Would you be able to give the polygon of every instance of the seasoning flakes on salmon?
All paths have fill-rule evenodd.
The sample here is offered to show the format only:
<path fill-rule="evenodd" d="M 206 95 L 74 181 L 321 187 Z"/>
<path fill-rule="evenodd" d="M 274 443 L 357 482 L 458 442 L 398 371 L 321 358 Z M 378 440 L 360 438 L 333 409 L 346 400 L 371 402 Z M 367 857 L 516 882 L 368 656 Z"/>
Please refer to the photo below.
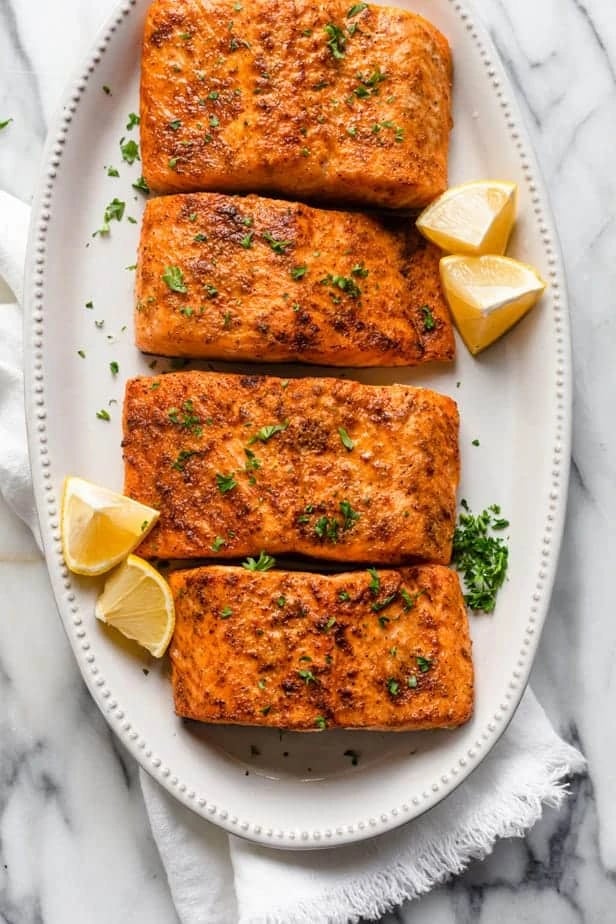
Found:
<path fill-rule="evenodd" d="M 124 406 L 125 494 L 160 510 L 160 520 L 138 549 L 147 558 L 237 557 L 265 550 L 272 554 L 298 554 L 328 560 L 397 564 L 412 561 L 449 562 L 455 521 L 455 497 L 459 478 L 458 413 L 454 400 L 429 390 L 402 385 L 374 386 L 331 378 L 284 379 L 199 372 L 182 372 L 128 380 Z"/>
<path fill-rule="evenodd" d="M 446 189 L 451 110 L 452 67 L 450 49 L 444 36 L 424 18 L 401 8 L 364 4 L 349 6 L 349 0 L 246 0 L 154 0 L 147 13 L 141 65 L 141 147 L 144 175 L 152 190 L 165 193 L 197 190 L 277 192 L 289 197 L 354 202 L 394 208 L 421 208 Z"/>
<path fill-rule="evenodd" d="M 333 727 L 398 731 L 460 726 L 471 717 L 473 705 L 473 670 L 467 617 L 457 574 L 442 566 L 422 566 L 398 570 L 366 571 L 326 576 L 299 572 L 249 572 L 241 568 L 215 566 L 171 573 L 170 581 L 176 604 L 176 627 L 171 646 L 172 676 L 176 714 L 208 723 L 258 725 L 307 731 Z"/>
<path fill-rule="evenodd" d="M 242 197 L 205 193 L 154 198 L 147 203 L 143 220 L 137 270 L 135 326 L 137 347 L 155 354 L 234 360 L 298 361 L 339 366 L 416 365 L 430 360 L 453 360 L 455 345 L 449 312 L 441 291 L 439 273 L 440 250 L 424 240 L 409 219 L 310 208 L 306 205 L 252 196 Z"/>

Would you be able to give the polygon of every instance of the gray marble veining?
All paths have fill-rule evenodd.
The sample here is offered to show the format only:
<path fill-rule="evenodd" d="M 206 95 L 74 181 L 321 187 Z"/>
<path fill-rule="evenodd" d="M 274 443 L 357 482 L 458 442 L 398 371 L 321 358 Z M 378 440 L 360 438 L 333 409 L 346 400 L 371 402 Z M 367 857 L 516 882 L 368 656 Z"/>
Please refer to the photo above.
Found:
<path fill-rule="evenodd" d="M 572 785 L 572 796 L 560 813 L 550 810 L 525 839 L 501 842 L 486 861 L 472 865 L 464 875 L 384 920 L 418 924 L 541 922 L 604 924 L 616 920 L 616 728 L 613 717 L 616 682 L 616 621 L 613 615 L 611 572 L 616 559 L 616 431 L 613 427 L 612 397 L 616 394 L 615 250 L 616 246 L 614 143 L 616 124 L 616 18 L 613 0 L 478 0 L 478 5 L 516 87 L 549 188 L 564 253 L 570 293 L 576 382 L 573 463 L 566 534 L 551 610 L 532 677 L 533 686 L 560 732 L 583 749 L 590 761 L 590 774 Z M 42 562 L 26 529 L 0 506 L 0 914 L 2 924 L 176 923 L 175 915 L 136 784 L 135 767 L 112 736 L 83 687 L 55 612 Z M 109 0 L 0 0 L 0 120 L 11 116 L 15 121 L 0 134 L 0 186 L 28 201 L 32 194 L 46 127 L 64 85 L 112 4 Z"/>

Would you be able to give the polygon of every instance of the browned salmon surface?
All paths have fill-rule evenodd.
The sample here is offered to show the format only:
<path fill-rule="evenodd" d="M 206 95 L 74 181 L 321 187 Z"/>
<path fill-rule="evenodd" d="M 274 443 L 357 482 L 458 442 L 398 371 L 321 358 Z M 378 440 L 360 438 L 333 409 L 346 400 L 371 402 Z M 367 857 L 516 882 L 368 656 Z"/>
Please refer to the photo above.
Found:
<path fill-rule="evenodd" d="M 451 124 L 451 56 L 447 40 L 424 18 L 399 8 L 362 4 L 353 16 L 349 0 L 245 0 L 155 0 L 149 8 L 144 33 L 141 75 L 141 145 L 144 175 L 151 188 L 157 192 L 212 191 L 271 191 L 290 197 L 355 202 L 395 208 L 424 206 L 446 189 L 448 141 Z"/>
<path fill-rule="evenodd" d="M 124 409 L 125 494 L 160 510 L 160 520 L 138 549 L 147 558 L 236 557 L 265 550 L 272 554 L 300 554 L 322 559 L 392 564 L 418 560 L 445 563 L 449 562 L 455 519 L 455 497 L 459 474 L 457 406 L 453 400 L 426 389 L 400 385 L 371 386 L 348 380 L 305 378 L 284 380 L 272 377 L 195 372 L 182 372 L 127 381 Z"/>
<path fill-rule="evenodd" d="M 138 348 L 156 354 L 235 360 L 298 361 L 336 365 L 413 365 L 433 360 L 452 360 L 455 348 L 450 316 L 441 291 L 439 276 L 440 250 L 425 241 L 408 218 L 381 218 L 364 214 L 316 209 L 300 204 L 261 198 L 206 193 L 160 197 L 147 203 L 143 220 L 137 270 L 135 326 Z"/>
<path fill-rule="evenodd" d="M 271 726 L 305 731 L 336 727 L 399 731 L 459 726 L 470 718 L 473 706 L 473 670 L 467 617 L 457 575 L 445 567 L 426 565 L 403 569 L 323 575 L 286 571 L 249 572 L 241 568 L 216 566 L 172 573 L 170 581 L 176 605 L 176 627 L 171 646 L 172 674 L 176 714 L 204 722 Z"/>

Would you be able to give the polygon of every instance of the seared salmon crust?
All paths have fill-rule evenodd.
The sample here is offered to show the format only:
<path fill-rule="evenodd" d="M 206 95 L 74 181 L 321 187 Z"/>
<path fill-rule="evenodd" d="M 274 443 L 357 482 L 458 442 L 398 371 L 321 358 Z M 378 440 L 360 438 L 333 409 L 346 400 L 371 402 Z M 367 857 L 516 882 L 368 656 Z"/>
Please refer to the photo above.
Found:
<path fill-rule="evenodd" d="M 454 400 L 429 390 L 402 385 L 374 386 L 331 378 L 286 379 L 199 372 L 181 372 L 127 381 L 124 409 L 125 494 L 160 510 L 160 519 L 138 551 L 147 558 L 237 557 L 265 550 L 272 554 L 299 554 L 330 560 L 392 564 L 417 561 L 449 562 L 455 519 L 455 496 L 459 477 L 458 412 Z"/>
<path fill-rule="evenodd" d="M 300 204 L 249 196 L 241 197 L 205 193 L 160 197 L 147 203 L 143 220 L 137 271 L 135 324 L 137 345 L 142 351 L 166 355 L 238 360 L 295 361 L 350 366 L 413 365 L 434 360 L 452 360 L 456 348 L 449 313 L 441 291 L 439 273 L 440 250 L 424 240 L 409 219 L 316 209 Z"/>
<path fill-rule="evenodd" d="M 305 731 L 336 727 L 399 731 L 459 726 L 470 718 L 473 705 L 473 672 L 467 616 L 457 574 L 441 566 L 421 566 L 403 569 L 323 575 L 286 571 L 248 572 L 241 568 L 215 566 L 171 573 L 170 581 L 176 604 L 176 626 L 170 652 L 176 714 L 209 723 L 261 725 Z"/>
<path fill-rule="evenodd" d="M 446 189 L 451 110 L 452 67 L 450 49 L 444 36 L 423 17 L 398 8 L 373 5 L 349 6 L 349 0 L 253 0 L 239 4 L 231 0 L 154 0 L 148 11 L 143 44 L 141 76 L 141 150 L 145 178 L 153 191 L 169 193 L 195 190 L 277 192 L 287 197 L 352 202 L 395 208 L 423 207 Z"/>

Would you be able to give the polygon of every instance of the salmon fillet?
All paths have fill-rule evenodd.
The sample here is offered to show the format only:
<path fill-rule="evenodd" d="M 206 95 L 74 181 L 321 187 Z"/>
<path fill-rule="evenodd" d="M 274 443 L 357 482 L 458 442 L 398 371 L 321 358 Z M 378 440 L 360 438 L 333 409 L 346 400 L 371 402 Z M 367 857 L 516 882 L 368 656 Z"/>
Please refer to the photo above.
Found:
<path fill-rule="evenodd" d="M 412 365 L 433 360 L 452 360 L 455 350 L 452 326 L 439 281 L 440 250 L 423 240 L 409 219 L 385 219 L 358 213 L 319 210 L 300 204 L 249 196 L 245 198 L 206 193 L 160 197 L 147 203 L 143 220 L 136 280 L 135 338 L 139 349 L 157 354 L 237 360 L 300 361 L 333 365 Z"/>
<path fill-rule="evenodd" d="M 141 67 L 141 150 L 145 178 L 155 192 L 199 191 L 274 191 L 290 197 L 356 202 L 396 208 L 422 207 L 446 189 L 448 141 L 451 124 L 451 56 L 447 40 L 424 18 L 399 8 L 363 4 L 350 16 L 350 0 L 245 0 L 154 0 L 146 18 Z"/>
<path fill-rule="evenodd" d="M 354 381 L 311 378 L 285 380 L 262 376 L 187 372 L 128 380 L 125 390 L 124 425 L 125 494 L 160 510 L 160 520 L 138 549 L 147 558 L 236 557 L 265 550 L 272 554 L 301 554 L 328 560 L 393 563 L 423 560 L 446 564 L 450 559 L 459 471 L 457 406 L 453 400 L 428 390 L 401 385 L 371 386 Z"/>
<path fill-rule="evenodd" d="M 176 714 L 208 723 L 261 725 L 305 731 L 336 727 L 399 731 L 459 726 L 469 719 L 473 709 L 473 670 L 467 616 L 457 575 L 445 567 L 423 566 L 403 569 L 324 575 L 281 571 L 249 572 L 237 567 L 215 566 L 171 573 L 170 581 L 176 604 L 176 625 L 171 647 L 172 677 Z"/>

